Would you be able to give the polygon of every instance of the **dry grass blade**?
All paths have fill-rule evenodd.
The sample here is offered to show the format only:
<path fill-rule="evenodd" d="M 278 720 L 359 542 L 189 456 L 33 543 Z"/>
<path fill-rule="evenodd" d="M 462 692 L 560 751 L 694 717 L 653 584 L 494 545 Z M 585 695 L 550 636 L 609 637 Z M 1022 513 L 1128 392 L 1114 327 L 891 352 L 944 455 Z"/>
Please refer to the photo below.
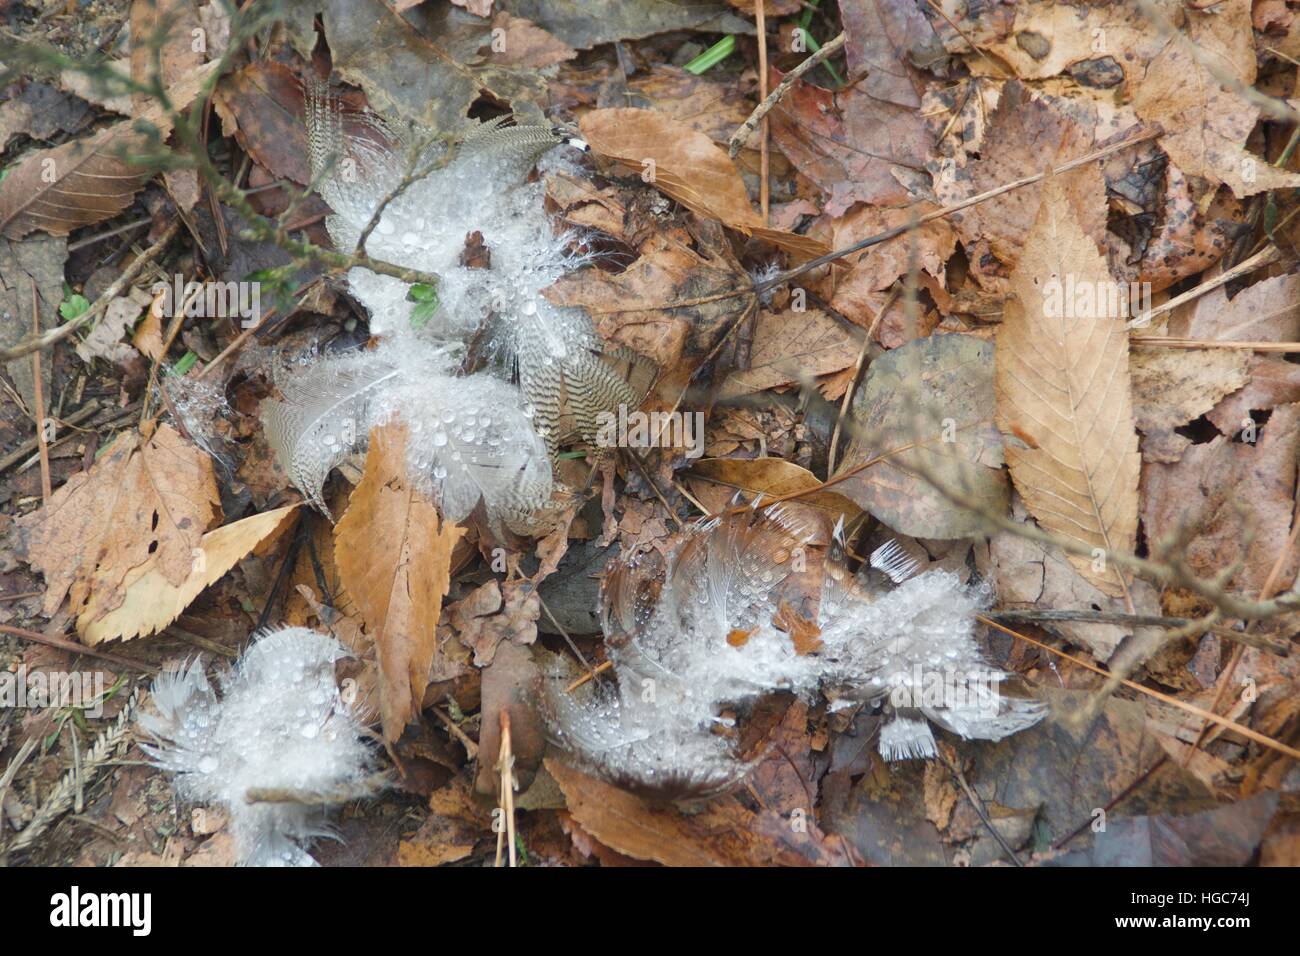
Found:
<path fill-rule="evenodd" d="M 1122 319 L 1099 308 L 1065 308 L 1070 289 L 1090 288 L 1095 296 L 1112 285 L 1104 259 L 1083 230 L 1059 183 L 1050 178 L 1044 181 L 1044 200 L 1012 282 L 1013 295 L 997 337 L 996 382 L 998 427 L 1006 437 L 1006 459 L 1015 484 L 1031 513 L 1045 529 L 1100 551 L 1132 550 L 1136 539 L 1139 459 L 1130 391 L 1128 340 Z M 1080 573 L 1104 591 L 1116 596 L 1127 591 L 1121 572 L 1112 562 L 1071 554 L 1070 559 Z"/>

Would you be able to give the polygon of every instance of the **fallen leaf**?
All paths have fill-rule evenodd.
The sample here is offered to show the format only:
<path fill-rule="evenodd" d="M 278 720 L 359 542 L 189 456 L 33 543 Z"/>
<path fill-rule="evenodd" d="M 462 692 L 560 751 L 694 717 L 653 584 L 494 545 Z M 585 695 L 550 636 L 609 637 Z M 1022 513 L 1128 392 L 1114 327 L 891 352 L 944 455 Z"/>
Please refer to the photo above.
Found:
<path fill-rule="evenodd" d="M 305 108 L 301 83 L 289 67 L 275 61 L 259 60 L 223 77 L 214 92 L 213 107 L 222 120 L 222 130 L 225 135 L 233 135 L 238 143 L 259 164 L 280 178 L 304 185 L 311 182 L 306 130 L 303 119 Z"/>
<path fill-rule="evenodd" d="M 794 463 L 777 458 L 742 459 L 738 458 L 705 458 L 693 462 L 688 476 L 694 491 L 714 512 L 723 510 L 738 490 L 751 500 L 762 496 L 769 499 L 801 492 L 810 492 L 795 499 L 799 504 L 815 509 L 827 518 L 831 527 L 842 518 L 846 524 L 851 523 L 861 515 L 863 509 L 837 490 L 815 491 L 823 483 L 808 470 Z"/>
<path fill-rule="evenodd" d="M 542 69 L 575 58 L 577 51 L 545 30 L 528 20 L 500 10 L 493 20 L 492 29 L 504 31 L 501 35 L 500 51 L 496 53 L 496 62 L 502 65 L 532 69 Z"/>
<path fill-rule="evenodd" d="M 980 158 L 962 168 L 954 167 L 936 178 L 935 193 L 943 203 L 952 203 L 1065 163 L 1093 149 L 1091 133 L 1074 120 L 1060 112 L 1045 97 L 1035 96 L 1023 85 L 1012 80 L 1004 86 L 980 148 Z M 952 215 L 951 220 L 962 240 L 976 277 L 989 287 L 1000 290 L 1001 281 L 1033 244 L 1030 236 L 1048 192 L 1042 188 L 1028 187 L 1014 190 Z M 1103 177 L 1097 165 L 1091 164 L 1058 176 L 1056 186 L 1077 209 L 1076 217 L 1084 235 L 1100 245 L 1105 234 L 1106 207 Z"/>
<path fill-rule="evenodd" d="M 734 229 L 769 241 L 802 258 L 813 258 L 831 251 L 823 243 L 807 237 L 767 227 L 751 205 L 741 174 L 725 151 L 704 134 L 661 113 L 652 110 L 618 108 L 591 111 L 582 117 L 578 126 L 594 151 L 629 165 L 646 180 L 699 215 L 717 220 Z"/>
<path fill-rule="evenodd" d="M 635 4 L 622 0 L 511 0 L 510 13 L 533 21 L 576 49 L 583 50 L 620 40 L 635 39 L 676 30 L 699 30 L 712 33 L 751 33 L 753 25 L 728 12 L 729 8 L 720 2 L 683 3 L 678 0 L 639 0 Z"/>
<path fill-rule="evenodd" d="M 475 803 L 468 775 L 462 773 L 453 778 L 448 784 L 431 794 L 429 800 L 429 814 L 414 835 L 400 842 L 397 858 L 399 866 L 435 867 L 461 860 L 471 855 L 479 841 L 491 834 L 490 816 Z"/>
<path fill-rule="evenodd" d="M 1191 350 L 1156 348 L 1139 348 L 1132 353 L 1130 367 L 1136 425 L 1143 431 L 1169 430 L 1184 425 L 1212 409 L 1222 398 L 1247 384 L 1249 356 L 1245 351 L 1219 349 Z"/>
<path fill-rule="evenodd" d="M 380 708 L 385 739 L 391 743 L 400 737 L 407 723 L 416 716 L 438 654 L 437 622 L 449 585 L 451 553 L 465 530 L 454 524 L 441 522 L 436 507 L 416 490 L 407 473 L 406 432 L 401 426 L 391 425 L 373 431 L 363 474 L 335 531 L 335 554 L 342 584 L 355 601 L 375 646 L 380 676 Z"/>
<path fill-rule="evenodd" d="M 1300 175 L 1281 170 L 1243 148 L 1259 116 L 1259 109 L 1225 85 L 1178 41 L 1187 40 L 1247 88 L 1256 83 L 1256 55 L 1250 20 L 1251 0 L 1226 0 L 1210 10 L 1182 9 L 1182 22 L 1174 26 L 1184 37 L 1167 39 L 1164 49 L 1151 61 L 1134 97 L 1133 107 L 1144 121 L 1161 124 L 1166 134 L 1159 141 L 1173 162 L 1187 174 L 1227 185 L 1238 198 L 1300 185 Z"/>
<path fill-rule="evenodd" d="M 190 579 L 205 530 L 220 516 L 220 501 L 210 457 L 164 423 L 147 442 L 134 429 L 120 434 L 87 472 L 74 474 L 40 511 L 17 519 L 26 540 L 28 561 L 45 575 L 47 587 L 43 608 L 46 617 L 53 617 L 65 597 L 70 595 L 72 612 L 79 614 L 92 603 L 101 615 L 121 606 L 127 595 L 126 580 L 130 572 L 148 564 L 170 585 L 179 586 Z"/>
<path fill-rule="evenodd" d="M 125 595 L 119 606 L 111 609 L 101 608 L 95 594 L 77 619 L 77 629 L 84 642 L 93 646 L 103 641 L 118 639 L 127 640 L 159 632 L 175 621 L 202 591 L 224 576 L 236 563 L 257 549 L 274 540 L 290 526 L 298 505 L 294 504 L 228 524 L 205 534 L 193 556 L 191 573 L 179 585 L 169 581 L 153 558 L 128 573 L 123 583 Z"/>
<path fill-rule="evenodd" d="M 1008 489 L 1000 437 L 993 423 L 993 345 L 973 336 L 942 334 L 914 340 L 873 360 L 844 425 L 845 450 L 833 477 L 841 477 L 854 468 L 862 469 L 840 482 L 837 489 L 896 532 L 916 537 L 949 539 L 976 535 L 986 526 L 979 514 L 952 503 L 914 470 L 918 465 L 934 472 L 947 485 L 975 498 L 986 510 L 1002 515 L 1008 507 Z"/>
<path fill-rule="evenodd" d="M 448 607 L 449 619 L 463 645 L 474 652 L 474 666 L 485 667 L 492 662 L 498 645 L 505 639 L 520 645 L 532 644 L 536 639 L 540 608 L 537 593 L 528 581 L 510 579 L 504 583 L 505 598 L 502 593 L 502 585 L 491 579 L 459 602 Z"/>
<path fill-rule="evenodd" d="M 1069 856 L 1085 865 L 1119 867 L 1241 867 L 1248 866 L 1259 850 L 1261 842 L 1278 808 L 1279 794 L 1269 793 L 1199 813 L 1184 815 L 1161 814 L 1149 816 L 1123 817 L 1109 822 L 1097 835 L 1090 851 L 1075 851 Z"/>
<path fill-rule="evenodd" d="M 752 341 L 748 369 L 733 372 L 723 383 L 718 397 L 724 400 L 837 372 L 854 364 L 858 346 L 844 324 L 818 309 L 808 309 L 804 311 L 760 312 Z"/>
<path fill-rule="evenodd" d="M 1062 290 L 1070 285 L 1100 293 L 1113 283 L 1095 242 L 1085 233 L 1069 199 L 1054 176 L 1042 183 L 1043 202 L 1010 284 L 1016 299 L 1009 302 L 997 335 L 996 387 L 997 422 L 1006 435 L 1015 426 L 1032 436 L 1031 448 L 1009 441 L 1004 452 L 1012 478 L 1030 512 L 1044 529 L 1088 547 L 1132 552 L 1137 538 L 1137 494 L 1140 460 L 1130 394 L 1128 340 L 1123 319 L 1096 306 L 1084 317 L 1067 317 Z M 1069 555 L 1082 575 L 1107 594 L 1120 594 L 1126 586 L 1117 568 L 1086 555 Z"/>
<path fill-rule="evenodd" d="M 574 770 L 552 757 L 544 763 L 563 791 L 573 818 L 597 840 L 624 855 L 669 866 L 699 866 L 810 865 L 810 857 L 777 841 L 776 836 L 796 836 L 787 818 L 778 817 L 759 830 L 759 816 L 744 808 L 733 796 L 713 800 L 700 813 L 686 817 L 670 807 L 652 806 L 636 796 Z M 842 853 L 838 858 L 841 864 L 847 861 Z"/>
<path fill-rule="evenodd" d="M 1194 572 L 1207 579 L 1242 560 L 1245 564 L 1229 583 L 1235 589 L 1257 594 L 1274 564 L 1286 551 L 1296 500 L 1296 462 L 1300 457 L 1300 404 L 1279 405 L 1259 430 L 1256 442 L 1235 441 L 1225 435 L 1186 449 L 1178 463 L 1145 465 L 1142 478 L 1142 520 L 1149 541 L 1162 541 L 1187 530 L 1190 534 L 1183 557 Z M 1300 566 L 1300 554 L 1291 548 L 1278 580 L 1290 581 Z"/>
<path fill-rule="evenodd" d="M 666 377 L 681 385 L 718 344 L 721 336 L 754 297 L 742 293 L 752 286 L 717 224 L 696 220 L 693 235 L 680 230 L 660 230 L 647 239 L 637 260 L 617 275 L 593 268 L 566 275 L 542 293 L 556 305 L 583 307 L 590 312 L 602 337 L 615 345 L 626 346 L 673 373 Z"/>
<path fill-rule="evenodd" d="M 492 663 L 482 670 L 482 694 L 478 762 L 474 789 L 481 794 L 497 794 L 499 785 L 498 762 L 501 743 L 501 712 L 509 713 L 514 771 L 521 791 L 526 791 L 531 784 L 546 748 L 545 728 L 535 705 L 535 692 L 542 675 L 529 648 L 504 640 L 498 645 Z"/>
<path fill-rule="evenodd" d="M 138 119 L 121 121 L 88 138 L 71 141 L 56 147 L 32 152 L 0 182 L 0 233 L 19 240 L 38 228 L 54 236 L 65 236 L 75 229 L 110 218 L 125 209 L 148 180 L 158 171 L 156 167 L 130 161 L 131 156 L 148 148 L 149 138 L 137 130 L 137 123 L 147 123 L 165 137 L 171 123 L 161 105 L 155 104 L 143 112 Z M 217 65 L 208 64 L 185 75 L 167 91 L 176 110 L 189 106 Z"/>

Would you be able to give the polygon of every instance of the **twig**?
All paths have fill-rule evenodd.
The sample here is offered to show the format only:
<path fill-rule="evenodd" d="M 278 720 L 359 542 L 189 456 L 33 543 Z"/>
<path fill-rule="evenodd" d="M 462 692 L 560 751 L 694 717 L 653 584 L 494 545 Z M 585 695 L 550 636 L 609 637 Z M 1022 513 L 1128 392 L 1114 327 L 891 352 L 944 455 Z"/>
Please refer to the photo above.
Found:
<path fill-rule="evenodd" d="M 73 653 L 98 658 L 117 665 L 130 668 L 152 674 L 157 672 L 157 668 L 58 637 L 54 637 L 30 630 L 8 625 L 0 625 L 0 632 Z"/>
<path fill-rule="evenodd" d="M 845 248 L 833 251 L 754 285 L 753 292 L 759 295 L 780 286 L 801 275 L 851 254 L 900 236 L 912 229 L 1041 180 L 1045 174 L 1041 173 L 1019 179 L 926 214 L 904 224 L 866 238 Z M 1150 128 L 1118 142 L 1094 151 L 1053 169 L 1053 175 L 1058 175 L 1105 157 L 1121 150 L 1155 138 L 1163 132 L 1158 128 Z"/>
<path fill-rule="evenodd" d="M 1157 770 L 1167 762 L 1168 756 L 1163 754 L 1145 771 L 1141 774 L 1122 791 L 1108 802 L 1102 809 L 1104 813 L 1108 813 L 1117 805 L 1130 795 Z M 1073 831 L 1053 845 L 1052 850 L 1059 850 L 1081 833 L 1090 827 L 1094 820 L 1090 818 Z"/>
<path fill-rule="evenodd" d="M 1234 731 L 1266 747 L 1296 759 L 1300 759 L 1300 751 L 1229 719 L 1123 677 L 1119 683 L 1144 695 L 1152 697 L 1183 711 L 1197 715 L 1220 726 Z M 976 615 L 977 620 L 1002 632 L 1062 658 L 1108 679 L 1113 676 L 1109 671 L 1007 627 L 983 615 Z"/>
<path fill-rule="evenodd" d="M 35 417 L 40 464 L 42 496 L 43 503 L 47 505 L 52 494 L 49 453 L 45 429 L 45 420 L 46 412 L 42 376 L 41 350 L 33 350 Z M 30 280 L 32 300 L 33 336 L 41 335 L 39 295 L 34 275 Z"/>
<path fill-rule="evenodd" d="M 179 220 L 175 220 L 167 228 L 157 241 L 138 257 L 96 301 L 86 312 L 43 334 L 26 339 L 8 348 L 0 349 L 0 361 L 6 362 L 49 347 L 70 336 L 76 331 L 94 320 L 139 274 L 149 262 L 159 255 L 176 233 L 180 225 Z"/>
<path fill-rule="evenodd" d="M 1212 278 L 1129 321 L 1127 325 L 1129 329 L 1144 327 L 1150 324 L 1151 320 L 1183 304 L 1194 300 L 1242 276 L 1280 260 L 1283 256 L 1275 246 L 1270 245 L 1260 252 Z"/>
<path fill-rule="evenodd" d="M 509 867 L 513 868 L 517 867 L 514 809 L 514 794 L 517 784 L 513 770 L 514 760 L 512 752 L 510 721 L 508 710 L 504 708 L 499 712 L 500 732 L 500 747 L 497 768 L 500 782 L 499 801 L 499 809 L 506 819 L 498 821 L 495 865 L 499 868 L 502 864 L 502 841 L 508 841 L 508 859 Z"/>
<path fill-rule="evenodd" d="M 1022 868 L 1024 864 L 1006 841 L 1003 835 L 993 824 L 987 815 L 982 801 L 968 783 L 964 775 L 956 765 L 948 761 L 945 755 L 940 752 L 940 759 L 960 785 L 972 807 L 986 827 L 1015 866 Z"/>
<path fill-rule="evenodd" d="M 1135 346 L 1149 348 L 1162 348 L 1195 350 L 1204 349 L 1238 350 L 1271 353 L 1281 353 L 1300 352 L 1300 342 L 1225 341 L 1218 341 L 1162 336 L 1132 336 L 1129 343 Z"/>
<path fill-rule="evenodd" d="M 770 186 L 769 181 L 769 138 L 768 121 L 765 115 L 761 120 L 760 141 L 760 210 L 764 226 L 769 225 Z M 759 63 L 759 77 L 760 103 L 766 101 L 768 76 L 765 0 L 756 0 L 755 8 Z"/>
<path fill-rule="evenodd" d="M 735 132 L 730 139 L 728 152 L 730 157 L 734 158 L 744 146 L 746 141 L 766 115 L 778 103 L 801 76 L 831 56 L 844 46 L 847 38 L 845 33 L 841 32 L 838 36 L 824 44 L 820 49 L 791 70 L 774 90 L 764 98 L 742 125 Z"/>
<path fill-rule="evenodd" d="M 11 453 L 0 460 L 0 473 L 27 459 L 33 452 L 38 451 L 39 437 L 35 437 L 22 443 Z M 91 417 L 99 411 L 101 407 L 98 399 L 91 399 L 80 409 L 61 420 L 61 424 L 76 425 Z M 54 444 L 57 444 L 69 436 L 65 436 L 56 440 Z"/>
<path fill-rule="evenodd" d="M 441 707 L 435 705 L 431 709 L 447 728 L 449 732 L 465 747 L 467 757 L 471 760 L 476 759 L 479 749 L 477 743 L 471 739 Z"/>
<path fill-rule="evenodd" d="M 1009 609 L 988 612 L 990 617 L 1004 621 L 1053 622 L 1070 621 L 1124 625 L 1139 627 L 1185 628 L 1197 623 L 1194 619 L 1100 611 Z M 1276 641 L 1265 636 L 1235 630 L 1224 625 L 1211 628 L 1212 633 L 1232 641 L 1282 656 L 1290 656 L 1291 644 L 1284 642 Z"/>
<path fill-rule="evenodd" d="M 1293 525 L 1290 535 L 1278 554 L 1260 591 L 1261 598 L 1270 598 L 1278 589 L 1278 579 L 1290 553 L 1295 547 L 1300 536 L 1300 514 L 1293 517 Z M 1244 647 L 1236 646 L 1221 676 L 1221 684 L 1211 705 L 1211 710 L 1217 712 L 1225 700 L 1237 667 L 1244 653 Z M 1195 753 L 1204 742 L 1209 730 L 1209 723 L 1203 723 L 1194 742 L 1185 756 L 1181 766 L 1187 767 Z M 1248 629 L 1254 625 L 1253 621 L 1247 624 Z"/>

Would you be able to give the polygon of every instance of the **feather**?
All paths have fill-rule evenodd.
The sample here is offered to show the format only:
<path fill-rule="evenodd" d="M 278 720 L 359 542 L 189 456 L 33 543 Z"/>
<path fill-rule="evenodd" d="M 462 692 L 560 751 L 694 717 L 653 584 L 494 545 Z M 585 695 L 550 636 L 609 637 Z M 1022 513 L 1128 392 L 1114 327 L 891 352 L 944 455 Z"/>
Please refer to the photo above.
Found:
<path fill-rule="evenodd" d="M 211 687 L 198 660 L 156 677 L 152 690 L 156 713 L 139 717 L 139 726 L 154 741 L 141 747 L 155 764 L 176 775 L 176 790 L 183 799 L 219 806 L 228 814 L 240 864 L 262 866 L 315 866 L 307 849 L 314 840 L 330 834 L 322 807 L 299 803 L 248 802 L 251 788 L 286 789 L 323 796 L 345 789 L 353 796 L 364 792 L 375 758 L 364 729 L 342 700 L 334 680 L 334 662 L 348 654 L 335 640 L 303 628 L 287 628 L 259 636 L 221 681 L 221 696 Z"/>
<path fill-rule="evenodd" d="M 315 362 L 292 374 L 278 377 L 282 398 L 264 400 L 261 410 L 268 440 L 286 474 L 314 505 L 327 513 L 321 492 L 327 474 L 346 456 L 364 447 L 372 428 L 390 421 L 401 421 L 409 428 L 408 463 L 411 475 L 440 507 L 448 521 L 462 521 L 482 499 L 490 519 L 503 521 L 512 529 L 525 527 L 530 515 L 550 502 L 553 484 L 549 460 L 515 388 L 483 374 L 456 379 L 446 373 L 446 353 L 414 342 L 403 348 L 387 344 L 372 352 L 356 352 Z"/>
<path fill-rule="evenodd" d="M 1010 676 L 987 663 L 974 638 L 974 617 L 982 596 L 945 570 L 920 573 L 898 545 L 878 549 L 871 564 L 888 574 L 891 585 L 882 590 L 847 569 L 842 524 L 836 527 L 822 569 L 822 595 L 816 619 L 821 645 L 815 653 L 799 654 L 789 636 L 776 625 L 794 569 L 794 555 L 811 544 L 816 528 L 795 511 L 778 506 L 732 511 L 698 522 L 678 537 L 666 557 L 633 555 L 613 563 L 602 588 L 601 623 L 617 686 L 567 693 L 568 674 L 558 674 L 543 684 L 543 703 L 553 737 L 580 764 L 621 785 L 651 792 L 670 780 L 672 794 L 695 793 L 738 780 L 749 766 L 733 752 L 731 741 L 718 733 L 723 711 L 744 710 L 776 691 L 789 691 L 810 700 L 821 689 L 834 689 L 836 699 L 876 702 L 885 712 L 878 747 L 886 760 L 933 757 L 937 751 L 930 722 L 965 738 L 996 740 L 1033 725 L 1045 714 L 1041 702 L 1001 694 L 1000 684 Z"/>
<path fill-rule="evenodd" d="M 505 117 L 475 125 L 452 150 L 427 149 L 418 166 L 434 167 L 386 207 L 367 243 L 367 251 L 378 258 L 439 275 L 439 310 L 421 333 L 410 327 L 409 285 L 358 267 L 348 274 L 353 293 L 371 314 L 371 332 L 385 338 L 431 337 L 462 344 L 491 314 L 497 334 L 491 337 L 497 367 L 514 379 L 533 408 L 535 426 L 554 459 L 562 441 L 575 436 L 593 441 L 601 412 L 639 404 L 647 386 L 632 387 L 620 372 L 621 354 L 607 355 L 588 315 L 581 309 L 557 307 L 542 296 L 542 289 L 591 258 L 573 250 L 578 233 L 556 234 L 544 209 L 544 185 L 525 182 L 527 172 L 547 151 L 570 138 L 554 127 L 514 123 Z M 338 247 L 352 249 L 383 199 L 403 180 L 413 138 L 372 114 L 347 115 L 320 83 L 308 83 L 307 124 L 313 171 L 333 211 L 326 224 Z M 486 269 L 462 263 L 465 236 L 478 231 L 491 255 Z"/>

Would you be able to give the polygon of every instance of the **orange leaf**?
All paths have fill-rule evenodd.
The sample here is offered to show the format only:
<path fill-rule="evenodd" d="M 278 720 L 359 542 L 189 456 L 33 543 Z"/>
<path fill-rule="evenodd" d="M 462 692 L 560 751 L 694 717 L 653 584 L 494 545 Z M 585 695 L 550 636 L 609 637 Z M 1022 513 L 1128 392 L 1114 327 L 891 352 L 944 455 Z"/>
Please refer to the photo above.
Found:
<path fill-rule="evenodd" d="M 406 430 L 398 425 L 387 425 L 373 430 L 363 476 L 351 496 L 347 510 L 335 528 L 336 561 L 343 587 L 353 597 L 376 648 L 379 670 L 380 711 L 385 739 L 393 743 L 418 711 L 438 649 L 436 628 L 443 600 L 449 587 L 452 550 L 465 530 L 453 524 L 441 524 L 436 507 L 416 490 L 407 474 Z"/>

